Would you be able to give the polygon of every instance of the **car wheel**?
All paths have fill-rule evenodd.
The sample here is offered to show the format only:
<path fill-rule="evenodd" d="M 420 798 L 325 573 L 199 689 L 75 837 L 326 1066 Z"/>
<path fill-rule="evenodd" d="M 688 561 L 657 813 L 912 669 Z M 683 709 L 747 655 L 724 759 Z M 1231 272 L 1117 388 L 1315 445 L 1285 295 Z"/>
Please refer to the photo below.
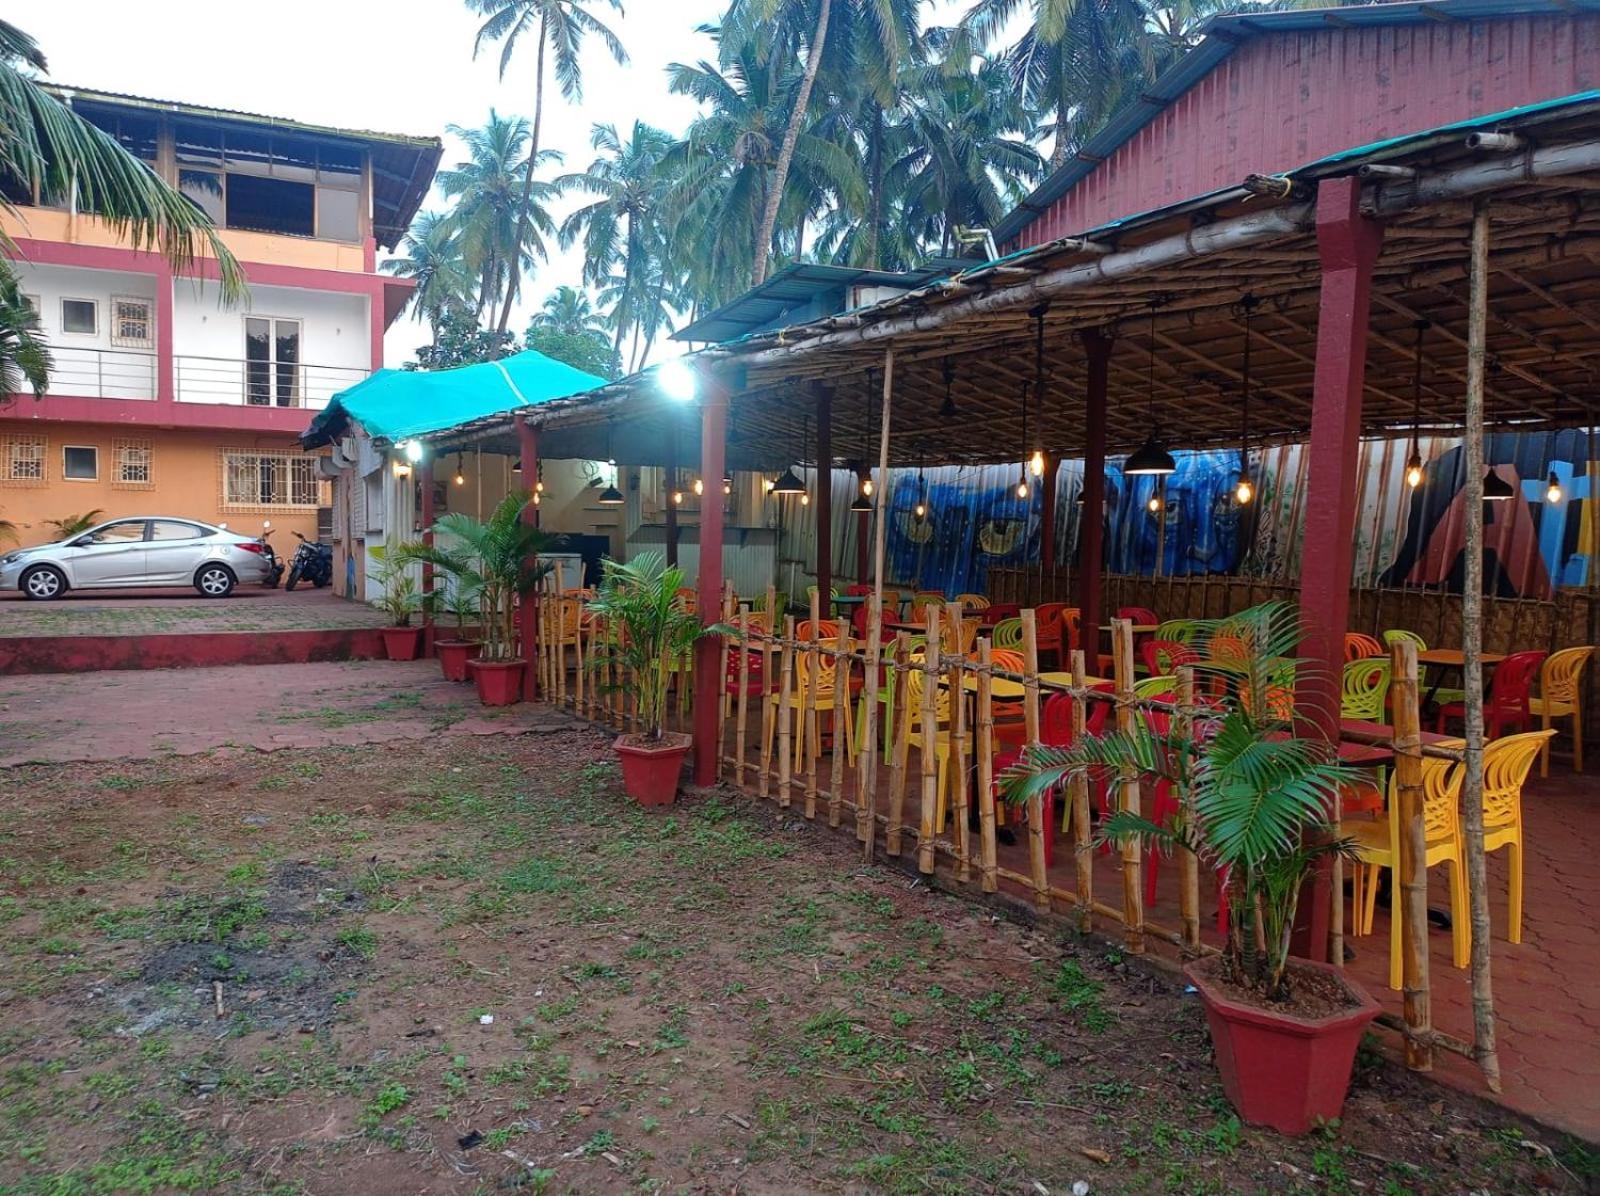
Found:
<path fill-rule="evenodd" d="M 292 592 L 295 588 L 299 581 L 301 576 L 299 567 L 295 566 L 289 570 L 285 584 L 285 592 Z"/>
<path fill-rule="evenodd" d="M 222 598 L 228 596 L 234 588 L 236 578 L 231 570 L 224 565 L 214 563 L 204 565 L 197 571 L 194 581 L 195 588 L 204 596 L 210 598 Z"/>
<path fill-rule="evenodd" d="M 25 573 L 20 580 L 19 587 L 29 600 L 52 600 L 60 597 L 68 588 L 65 576 L 60 570 L 50 566 L 38 566 Z"/>

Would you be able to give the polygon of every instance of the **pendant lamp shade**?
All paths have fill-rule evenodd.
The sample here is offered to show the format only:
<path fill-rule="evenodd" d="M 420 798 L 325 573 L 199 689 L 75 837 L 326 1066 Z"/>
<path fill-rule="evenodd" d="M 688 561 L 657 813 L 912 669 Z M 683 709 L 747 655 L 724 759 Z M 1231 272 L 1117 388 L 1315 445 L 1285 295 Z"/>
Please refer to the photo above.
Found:
<path fill-rule="evenodd" d="M 1123 468 L 1124 474 L 1158 476 L 1170 475 L 1176 471 L 1176 463 L 1174 457 L 1153 435 L 1142 446 L 1126 459 Z"/>
<path fill-rule="evenodd" d="M 1506 501 L 1512 499 L 1515 495 L 1513 487 L 1501 477 L 1490 467 L 1486 472 L 1484 483 L 1483 498 L 1487 501 Z"/>
<path fill-rule="evenodd" d="M 806 488 L 804 483 L 794 472 L 791 466 L 776 480 L 771 489 L 772 494 L 789 494 L 804 493 Z"/>
<path fill-rule="evenodd" d="M 613 485 L 608 485 L 598 497 L 597 502 L 602 505 L 622 505 L 625 501 L 624 495 Z"/>

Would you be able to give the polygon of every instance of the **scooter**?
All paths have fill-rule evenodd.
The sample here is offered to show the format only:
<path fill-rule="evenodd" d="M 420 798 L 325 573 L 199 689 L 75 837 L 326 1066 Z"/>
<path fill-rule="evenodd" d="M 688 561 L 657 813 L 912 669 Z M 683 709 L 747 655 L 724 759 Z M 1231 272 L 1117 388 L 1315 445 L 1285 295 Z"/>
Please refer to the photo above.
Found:
<path fill-rule="evenodd" d="M 269 588 L 276 588 L 282 578 L 285 568 L 283 561 L 278 557 L 269 541 L 271 533 L 271 520 L 263 521 L 263 531 L 259 539 L 262 546 L 262 553 L 268 567 L 268 575 L 263 584 Z"/>
<path fill-rule="evenodd" d="M 307 581 L 317 588 L 322 588 L 332 581 L 332 547 L 319 541 L 310 541 L 298 532 L 293 532 L 301 542 L 290 563 L 285 588 L 286 592 L 292 592 L 300 581 Z"/>

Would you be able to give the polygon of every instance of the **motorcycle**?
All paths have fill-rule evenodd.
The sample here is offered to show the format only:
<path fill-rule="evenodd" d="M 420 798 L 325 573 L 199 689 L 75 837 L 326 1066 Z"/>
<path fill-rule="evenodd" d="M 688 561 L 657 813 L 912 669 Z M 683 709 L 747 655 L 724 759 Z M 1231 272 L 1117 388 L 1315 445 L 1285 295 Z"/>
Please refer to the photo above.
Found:
<path fill-rule="evenodd" d="M 286 592 L 292 592 L 299 581 L 307 581 L 317 588 L 321 588 L 331 583 L 333 566 L 332 547 L 319 541 L 310 541 L 298 532 L 293 532 L 300 543 L 290 563 L 285 588 Z"/>
<path fill-rule="evenodd" d="M 269 588 L 276 588 L 281 580 L 285 570 L 284 562 L 278 557 L 270 542 L 271 522 L 266 520 L 263 524 L 263 531 L 259 539 L 262 546 L 262 555 L 268 566 L 268 575 L 263 584 Z"/>

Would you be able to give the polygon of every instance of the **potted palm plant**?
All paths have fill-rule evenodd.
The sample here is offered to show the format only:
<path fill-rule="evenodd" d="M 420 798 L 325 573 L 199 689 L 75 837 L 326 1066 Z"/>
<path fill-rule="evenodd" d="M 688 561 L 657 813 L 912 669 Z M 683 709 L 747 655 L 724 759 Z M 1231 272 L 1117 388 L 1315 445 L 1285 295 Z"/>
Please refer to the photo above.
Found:
<path fill-rule="evenodd" d="M 436 639 L 434 646 L 440 663 L 443 676 L 449 681 L 464 682 L 471 678 L 469 663 L 476 659 L 480 648 L 480 640 L 469 634 L 468 621 L 477 619 L 479 607 L 479 586 L 468 570 L 453 576 L 441 599 L 441 608 L 449 613 L 454 624 L 454 637 L 447 639 Z"/>
<path fill-rule="evenodd" d="M 643 806 L 669 805 L 675 796 L 683 763 L 692 741 L 689 736 L 665 731 L 664 723 L 668 700 L 668 687 L 675 663 L 684 659 L 702 635 L 721 628 L 703 628 L 697 615 L 686 610 L 676 599 L 685 582 L 683 571 L 667 565 L 661 552 L 645 552 L 626 564 L 606 559 L 601 587 L 586 608 L 605 628 L 590 659 L 590 667 L 613 666 L 617 676 L 629 677 L 643 732 L 620 736 L 614 743 L 621 759 L 625 791 Z"/>
<path fill-rule="evenodd" d="M 475 679 L 480 699 L 486 706 L 510 705 L 520 700 L 527 661 L 516 655 L 516 612 L 518 600 L 531 594 L 550 567 L 534 558 L 549 551 L 557 539 L 522 520 L 527 501 L 522 494 L 508 494 L 486 521 L 455 512 L 442 516 L 432 529 L 436 537 L 446 540 L 449 546 L 415 544 L 407 546 L 406 558 L 432 565 L 451 576 L 455 587 L 464 586 L 475 596 L 482 637 L 477 658 L 465 661 Z"/>
<path fill-rule="evenodd" d="M 1294 727 L 1295 682 L 1315 666 L 1292 656 L 1304 635 L 1295 609 L 1288 603 L 1272 601 L 1224 621 L 1202 622 L 1195 640 L 1202 660 L 1191 666 L 1218 698 L 1208 699 L 1190 736 L 1141 716 L 1130 731 L 1083 738 L 1067 747 L 1034 747 L 1001 778 L 1005 800 L 1018 803 L 1091 769 L 1124 769 L 1171 782 L 1192 794 L 1192 812 L 1181 811 L 1162 824 L 1119 810 L 1100 827 L 1101 840 L 1135 839 L 1156 849 L 1189 851 L 1218 876 L 1227 896 L 1228 934 L 1221 955 L 1195 961 L 1184 969 L 1205 1007 L 1224 1091 L 1244 1120 L 1298 1135 L 1340 1115 L 1360 1037 L 1380 1009 L 1371 997 L 1332 966 L 1289 957 L 1300 899 L 1321 862 L 1337 854 L 1353 858 L 1353 848 L 1330 817 L 1351 774 L 1338 760 L 1335 746 L 1322 739 L 1299 737 Z M 1212 662 L 1205 643 L 1215 633 L 1233 641 L 1221 661 Z"/>
<path fill-rule="evenodd" d="M 422 609 L 422 599 L 415 576 L 407 569 L 410 545 L 403 545 L 391 551 L 385 546 L 377 546 L 370 551 L 374 561 L 373 574 L 383 592 L 377 604 L 391 619 L 390 625 L 380 629 L 388 659 L 396 661 L 416 660 L 420 650 L 421 628 L 411 626 L 411 618 Z"/>

